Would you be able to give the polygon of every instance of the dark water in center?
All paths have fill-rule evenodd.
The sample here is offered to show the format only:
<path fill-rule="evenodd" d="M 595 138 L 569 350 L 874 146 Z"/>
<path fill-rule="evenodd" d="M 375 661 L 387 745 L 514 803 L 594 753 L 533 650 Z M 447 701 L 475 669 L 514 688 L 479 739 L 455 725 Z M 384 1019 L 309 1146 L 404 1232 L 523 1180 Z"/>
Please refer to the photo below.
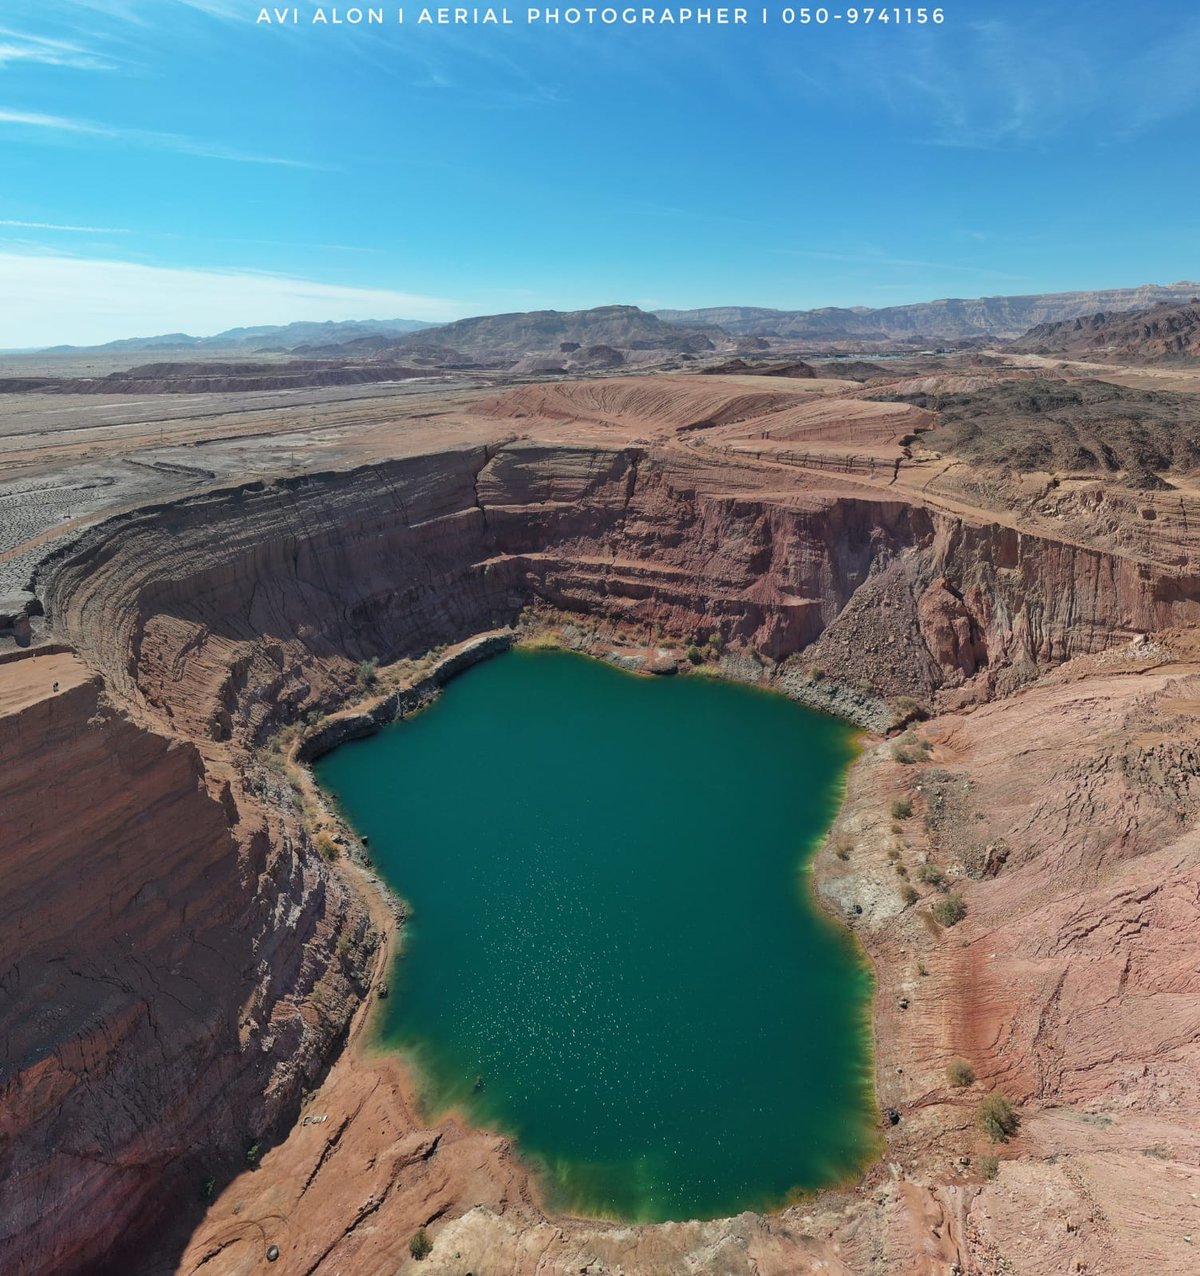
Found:
<path fill-rule="evenodd" d="M 559 652 L 512 652 L 474 668 L 452 682 L 430 710 L 323 758 L 317 776 L 369 842 L 378 869 L 414 909 L 384 1017 L 383 1040 L 415 1058 L 431 1112 L 459 1105 L 476 1121 L 513 1133 L 523 1154 L 539 1162 L 553 1207 L 640 1219 L 703 1217 L 780 1204 L 793 1192 L 853 1176 L 878 1151 L 869 1027 L 870 977 L 848 935 L 812 903 L 804 861 L 835 812 L 854 745 L 850 727 L 772 694 L 704 678 L 637 678 L 581 656 Z"/>

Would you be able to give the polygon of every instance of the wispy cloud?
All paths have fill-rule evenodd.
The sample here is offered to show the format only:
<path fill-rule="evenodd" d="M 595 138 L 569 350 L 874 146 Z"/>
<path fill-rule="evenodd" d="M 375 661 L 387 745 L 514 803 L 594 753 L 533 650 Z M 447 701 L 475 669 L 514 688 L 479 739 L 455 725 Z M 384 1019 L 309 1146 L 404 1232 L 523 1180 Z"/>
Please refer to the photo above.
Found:
<path fill-rule="evenodd" d="M 86 226 L 8 219 L 0 219 L 0 227 L 30 229 L 57 232 L 70 232 L 96 234 L 130 234 L 130 230 L 125 228 Z"/>
<path fill-rule="evenodd" d="M 75 42 L 34 35 L 0 27 L 0 68 L 17 63 L 28 63 L 83 70 L 116 70 L 116 64 L 106 57 Z"/>
<path fill-rule="evenodd" d="M 68 134 L 90 136 L 202 157 L 239 163 L 260 164 L 302 169 L 323 169 L 327 166 L 300 160 L 245 151 L 176 134 L 109 126 L 85 120 L 0 107 L 0 125 L 5 124 Z"/>
<path fill-rule="evenodd" d="M 250 13 L 251 6 L 238 0 L 179 0 L 184 6 L 200 11 L 213 17 L 228 20 L 247 20 L 247 14 L 252 21 L 255 13 Z"/>
<path fill-rule="evenodd" d="M 440 322 L 477 311 L 478 304 L 381 288 L 358 288 L 281 275 L 233 270 L 169 269 L 122 261 L 43 254 L 0 253 L 0 276 L 4 281 L 4 305 L 0 310 L 0 348 L 26 348 L 64 343 L 94 344 L 122 337 L 185 330 L 201 335 L 247 324 L 282 324 L 298 320 L 339 320 L 361 318 L 409 318 Z"/>

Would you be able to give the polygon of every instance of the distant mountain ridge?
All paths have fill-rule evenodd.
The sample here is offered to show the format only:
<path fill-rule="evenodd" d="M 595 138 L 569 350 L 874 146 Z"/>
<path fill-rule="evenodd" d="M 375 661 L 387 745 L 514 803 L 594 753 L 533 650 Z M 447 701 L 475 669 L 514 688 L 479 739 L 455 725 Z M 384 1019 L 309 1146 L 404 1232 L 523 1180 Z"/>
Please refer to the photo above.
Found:
<path fill-rule="evenodd" d="M 722 340 L 726 334 L 713 324 L 685 324 L 664 322 L 660 317 L 630 305 L 611 305 L 576 311 L 548 310 L 473 317 L 442 325 L 428 333 L 414 334 L 400 339 L 395 345 L 401 349 L 433 340 L 439 345 L 466 350 L 514 354 L 562 351 L 564 346 L 605 346 L 633 350 L 701 351 L 715 349 L 714 340 Z"/>
<path fill-rule="evenodd" d="M 308 358 L 357 358 L 365 362 L 402 361 L 430 367 L 498 367 L 525 373 L 558 373 L 592 371 L 657 363 L 675 357 L 692 357 L 734 344 L 719 328 L 674 325 L 634 306 L 608 305 L 581 311 L 532 311 L 473 317 L 393 338 L 369 336 L 334 345 L 298 347 L 295 353 Z"/>
<path fill-rule="evenodd" d="M 789 339 L 836 340 L 961 340 L 975 338 L 1017 338 L 1036 325 L 1057 322 L 1103 311 L 1139 310 L 1163 302 L 1174 304 L 1188 301 L 1200 292 L 1200 283 L 1182 282 L 1169 285 L 1149 284 L 1133 288 L 961 299 L 947 299 L 875 309 L 861 307 L 787 311 L 734 306 L 679 310 L 658 310 L 653 313 L 670 323 L 715 324 L 734 335 L 771 335 Z"/>
<path fill-rule="evenodd" d="M 374 335 L 402 335 L 434 326 L 421 321 L 398 319 L 394 320 L 332 321 L 315 322 L 300 321 L 280 326 L 237 327 L 208 337 L 197 337 L 184 333 L 173 333 L 147 337 L 121 339 L 97 346 L 62 345 L 46 349 L 44 353 L 73 353 L 85 351 L 123 352 L 219 349 L 225 351 L 253 352 L 267 349 L 289 351 L 302 344 L 337 344 Z"/>
<path fill-rule="evenodd" d="M 1141 362 L 1168 362 L 1200 359 L 1200 288 L 1190 301 L 1181 305 L 1162 304 L 1143 310 L 1119 312 L 1104 312 L 1062 321 L 1037 325 L 1009 347 L 1013 351 L 1050 355 L 1073 355 L 1078 357 L 1123 359 Z"/>
<path fill-rule="evenodd" d="M 391 360 L 428 347 L 428 363 L 485 358 L 577 355 L 579 350 L 632 352 L 639 364 L 651 350 L 688 356 L 720 349 L 767 350 L 766 338 L 818 344 L 925 343 L 1020 338 L 1033 327 L 1105 313 L 1141 310 L 1164 303 L 1180 306 L 1200 294 L 1200 282 L 1119 289 L 942 300 L 881 308 L 839 307 L 799 310 L 733 306 L 645 311 L 630 305 L 609 305 L 574 311 L 545 310 L 476 316 L 438 325 L 405 319 L 291 323 L 287 325 L 234 328 L 206 338 L 182 333 L 119 340 L 95 347 L 57 346 L 42 353 L 135 352 L 293 353 L 304 357 Z"/>

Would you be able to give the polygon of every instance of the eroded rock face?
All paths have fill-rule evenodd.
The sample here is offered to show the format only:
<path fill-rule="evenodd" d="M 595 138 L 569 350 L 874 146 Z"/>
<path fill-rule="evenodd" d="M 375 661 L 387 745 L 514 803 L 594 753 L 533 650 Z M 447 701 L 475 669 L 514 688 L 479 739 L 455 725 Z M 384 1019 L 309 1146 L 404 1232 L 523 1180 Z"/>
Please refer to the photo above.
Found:
<path fill-rule="evenodd" d="M 947 678 L 957 680 L 971 677 L 987 663 L 987 650 L 975 620 L 958 590 L 943 576 L 932 582 L 917 600 L 918 622 L 922 637 L 932 656 Z"/>
<path fill-rule="evenodd" d="M 227 1165 L 289 1112 L 342 1033 L 357 995 L 351 969 L 366 947 L 366 917 L 346 886 L 316 860 L 282 794 L 264 780 L 254 752 L 276 728 L 345 695 L 360 659 L 394 660 L 512 622 L 529 602 L 684 637 L 715 632 L 776 662 L 802 649 L 834 679 L 929 696 L 972 679 L 983 697 L 1018 686 L 1040 669 L 1197 616 L 1196 588 L 1184 579 L 1166 585 L 1129 559 L 975 523 L 869 490 L 860 496 L 791 490 L 748 461 L 667 448 L 496 439 L 493 443 L 203 496 L 117 518 L 84 535 L 46 567 L 40 584 L 50 623 L 102 675 L 21 711 L 20 729 L 0 741 L 0 788 L 26 821 L 27 861 L 5 861 L 5 898 L 19 902 L 20 928 L 0 937 L 5 1057 L 17 1063 L 4 1078 L 6 1214 L 0 1265 L 33 1276 L 94 1263 L 150 1226 L 153 1211 L 186 1198 L 209 1159 Z M 461 1221 L 463 1252 L 476 1253 L 475 1222 Z M 103 1209 L 105 1226 L 62 1226 L 63 1217 L 90 1219 Z M 805 1246 L 762 1241 L 795 1262 Z M 923 1198 L 918 1209 L 952 1209 Z"/>
<path fill-rule="evenodd" d="M 776 661 L 821 638 L 814 656 L 852 682 L 873 677 L 884 691 L 932 691 L 986 669 L 1003 688 L 1038 669 L 1198 614 L 1197 591 L 1181 580 L 1166 588 L 1131 560 L 991 526 L 977 526 L 897 500 L 824 495 L 779 497 L 755 468 L 645 449 L 517 442 L 459 450 L 203 497 L 115 519 L 86 535 L 51 566 L 44 592 L 52 623 L 97 662 L 121 694 L 192 734 L 214 740 L 255 739 L 325 693 L 345 688 L 348 665 L 365 658 L 394 659 L 510 622 L 531 601 L 687 636 L 718 631 Z"/>
<path fill-rule="evenodd" d="M 352 971 L 335 950 L 340 935 L 346 957 L 359 951 L 366 937 L 366 915 L 341 881 L 327 873 L 290 826 L 247 791 L 240 777 L 201 755 L 196 745 L 157 733 L 117 710 L 99 680 L 70 657 L 48 657 L 0 667 L 0 686 L 38 682 L 0 734 L 0 799 L 11 847 L 3 862 L 0 979 L 0 1180 L 5 1184 L 0 1223 L 0 1269 L 16 1273 L 80 1272 L 119 1252 L 182 1200 L 198 1200 L 208 1176 L 224 1177 L 254 1141 L 266 1143 L 321 1068 L 357 1000 Z M 303 1004 L 319 981 L 324 991 L 319 1012 Z"/>

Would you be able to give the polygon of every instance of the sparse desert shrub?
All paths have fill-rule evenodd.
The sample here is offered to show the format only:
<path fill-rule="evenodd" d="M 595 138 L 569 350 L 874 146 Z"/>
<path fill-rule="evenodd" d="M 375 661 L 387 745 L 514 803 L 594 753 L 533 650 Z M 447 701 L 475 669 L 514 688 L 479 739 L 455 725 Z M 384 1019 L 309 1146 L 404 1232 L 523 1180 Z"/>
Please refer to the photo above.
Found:
<path fill-rule="evenodd" d="M 981 1101 L 977 1115 L 978 1123 L 985 1134 L 994 1142 L 1006 1142 L 1017 1130 L 1020 1123 L 1018 1115 L 1007 1098 L 998 1092 L 991 1092 Z"/>
<path fill-rule="evenodd" d="M 917 876 L 921 882 L 937 886 L 941 886 L 945 881 L 945 874 L 939 866 L 927 860 L 918 867 Z"/>
<path fill-rule="evenodd" d="M 693 643 L 688 645 L 685 651 L 685 655 L 688 661 L 694 665 L 700 665 L 703 661 L 703 655 L 699 647 Z"/>
<path fill-rule="evenodd" d="M 895 871 L 899 876 L 907 878 L 908 874 L 908 869 L 902 862 L 895 862 Z"/>
<path fill-rule="evenodd" d="M 261 1150 L 259 1142 L 253 1142 L 248 1147 L 245 1154 L 245 1160 L 248 1166 L 254 1167 L 258 1165 L 260 1158 Z"/>
<path fill-rule="evenodd" d="M 901 857 L 901 851 L 896 847 L 890 847 L 887 853 L 887 858 L 891 861 L 898 861 Z"/>
<path fill-rule="evenodd" d="M 891 806 L 891 813 L 894 819 L 904 820 L 910 818 L 913 813 L 912 800 L 906 797 L 895 800 Z"/>
<path fill-rule="evenodd" d="M 842 861 L 848 861 L 852 850 L 852 845 L 847 842 L 841 842 L 835 849 L 835 854 L 838 859 Z"/>
<path fill-rule="evenodd" d="M 976 1160 L 976 1167 L 983 1178 L 989 1181 L 993 1180 L 997 1177 L 1000 1161 L 995 1154 L 982 1154 Z"/>
<path fill-rule="evenodd" d="M 934 903 L 931 910 L 936 921 L 943 927 L 951 927 L 957 924 L 966 916 L 967 908 L 961 897 L 955 894 L 949 894 Z"/>
<path fill-rule="evenodd" d="M 714 632 L 709 636 L 708 645 L 719 653 L 722 649 L 724 645 L 724 640 L 722 636 L 719 632 Z"/>
<path fill-rule="evenodd" d="M 411 1256 L 418 1261 L 422 1260 L 432 1252 L 433 1244 L 426 1228 L 421 1226 L 410 1239 L 409 1248 Z"/>
<path fill-rule="evenodd" d="M 376 658 L 360 661 L 356 669 L 356 680 L 359 686 L 365 690 L 369 690 L 375 686 L 378 680 L 378 662 Z"/>
<path fill-rule="evenodd" d="M 893 707 L 898 716 L 906 716 L 915 712 L 918 708 L 918 704 L 916 700 L 908 696 L 898 696 L 893 703 Z"/>
<path fill-rule="evenodd" d="M 965 1059 L 957 1058 L 950 1062 L 946 1070 L 947 1078 L 950 1085 L 956 1088 L 964 1088 L 972 1084 L 975 1079 L 975 1074 L 970 1064 Z"/>
<path fill-rule="evenodd" d="M 201 1200 L 205 1202 L 211 1202 L 215 1196 L 216 1181 L 214 1176 L 208 1176 L 203 1181 L 201 1185 L 200 1192 Z"/>
<path fill-rule="evenodd" d="M 932 744 L 928 739 L 917 737 L 911 729 L 903 734 L 892 746 L 892 755 L 895 760 L 905 765 L 911 765 L 928 759 L 932 751 Z"/>
<path fill-rule="evenodd" d="M 919 895 L 915 888 L 909 883 L 905 881 L 900 891 L 901 897 L 906 906 L 910 906 L 918 901 Z"/>
<path fill-rule="evenodd" d="M 823 680 L 825 676 L 825 672 L 823 668 L 819 666 L 812 666 L 810 670 L 809 675 L 812 681 L 817 682 Z"/>
<path fill-rule="evenodd" d="M 326 861 L 333 862 L 338 856 L 339 848 L 327 832 L 321 831 L 316 836 L 314 843 L 318 851 Z"/>

